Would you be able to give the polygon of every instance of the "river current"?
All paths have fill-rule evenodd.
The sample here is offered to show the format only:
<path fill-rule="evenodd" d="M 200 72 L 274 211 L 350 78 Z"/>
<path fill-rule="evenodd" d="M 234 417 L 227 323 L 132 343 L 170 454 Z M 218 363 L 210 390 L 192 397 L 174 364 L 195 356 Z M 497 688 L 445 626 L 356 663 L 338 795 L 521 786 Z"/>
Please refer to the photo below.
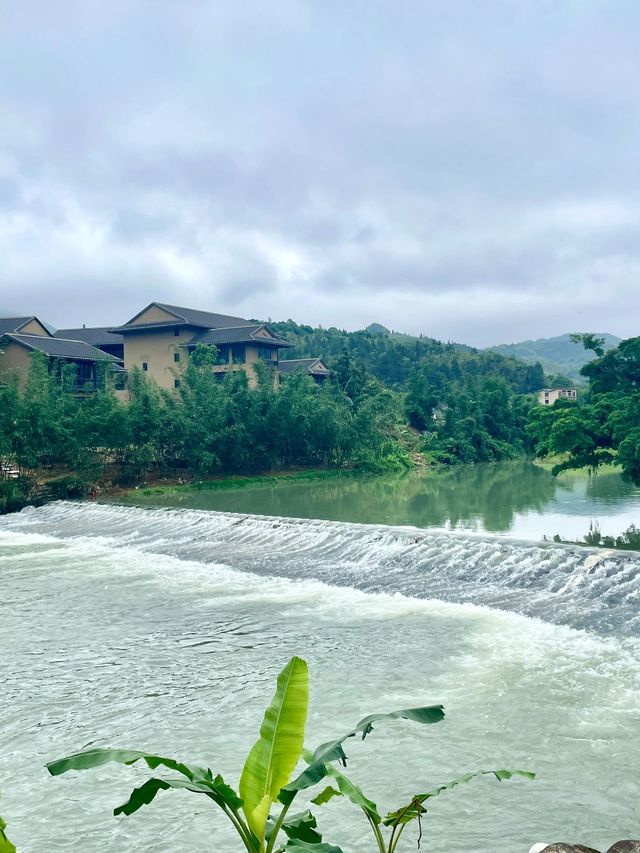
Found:
<path fill-rule="evenodd" d="M 535 770 L 536 781 L 479 781 L 435 799 L 424 822 L 422 849 L 455 853 L 526 853 L 533 841 L 581 840 L 603 849 L 621 837 L 638 837 L 640 725 L 640 555 L 512 540 L 487 534 L 195 510 L 61 502 L 0 518 L 3 676 L 0 710 L 0 808 L 20 852 L 120 853 L 235 851 L 234 843 L 217 812 L 195 796 L 171 791 L 131 818 L 114 818 L 111 812 L 146 775 L 136 769 L 113 766 L 54 779 L 44 771 L 45 762 L 91 744 L 143 748 L 210 766 L 235 784 L 273 688 L 275 675 L 293 653 L 307 658 L 311 672 L 311 706 L 307 729 L 310 746 L 341 733 L 367 713 L 442 701 L 448 714 L 443 723 L 425 728 L 402 722 L 380 724 L 365 743 L 352 743 L 349 773 L 383 809 L 396 808 L 411 796 L 469 770 L 507 767 Z M 333 800 L 319 815 L 326 839 L 350 853 L 373 851 L 365 823 L 350 804 Z M 415 849 L 415 836 L 406 831 L 403 850 Z"/>

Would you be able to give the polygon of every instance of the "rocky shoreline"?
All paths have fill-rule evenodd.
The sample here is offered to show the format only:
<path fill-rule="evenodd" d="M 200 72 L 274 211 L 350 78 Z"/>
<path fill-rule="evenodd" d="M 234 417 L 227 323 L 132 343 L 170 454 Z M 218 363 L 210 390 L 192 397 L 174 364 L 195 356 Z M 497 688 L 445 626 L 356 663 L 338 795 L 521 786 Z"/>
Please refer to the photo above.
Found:
<path fill-rule="evenodd" d="M 617 842 L 605 851 L 599 851 L 594 848 L 579 844 L 569 844 L 560 842 L 556 842 L 551 844 L 539 843 L 533 845 L 530 849 L 529 853 L 640 853 L 640 841 L 636 840 L 622 840 Z"/>

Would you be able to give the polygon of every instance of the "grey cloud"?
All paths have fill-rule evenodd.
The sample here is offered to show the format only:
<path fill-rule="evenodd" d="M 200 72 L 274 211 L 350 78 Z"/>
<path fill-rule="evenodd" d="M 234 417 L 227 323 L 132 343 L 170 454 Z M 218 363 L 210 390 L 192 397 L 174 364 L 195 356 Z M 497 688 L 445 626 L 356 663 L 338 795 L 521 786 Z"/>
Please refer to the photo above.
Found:
<path fill-rule="evenodd" d="M 69 2 L 56 9 L 28 0 L 6 9 L 0 54 L 0 250 L 7 261 L 0 301 L 59 322 L 100 322 L 116 302 L 125 317 L 154 297 L 255 316 L 291 316 L 303 322 L 351 327 L 363 324 L 370 309 L 391 315 L 394 327 L 485 343 L 504 338 L 505 317 L 512 316 L 513 335 L 536 336 L 550 300 L 587 319 L 593 310 L 592 282 L 610 290 L 598 324 L 624 336 L 635 332 L 634 312 L 640 263 L 637 144 L 640 121 L 640 7 L 631 0 L 568 0 L 561 13 L 551 0 L 388 3 L 383 0 L 202 4 L 194 0 Z M 567 330 L 562 311 L 556 332 Z"/>

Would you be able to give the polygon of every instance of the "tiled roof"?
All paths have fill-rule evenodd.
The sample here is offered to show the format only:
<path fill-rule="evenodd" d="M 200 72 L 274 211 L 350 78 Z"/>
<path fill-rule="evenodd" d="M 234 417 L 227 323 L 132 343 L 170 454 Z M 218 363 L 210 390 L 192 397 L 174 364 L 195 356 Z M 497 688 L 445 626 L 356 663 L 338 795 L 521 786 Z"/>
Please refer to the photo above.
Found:
<path fill-rule="evenodd" d="M 0 334 L 10 333 L 12 332 L 19 333 L 21 328 L 32 320 L 35 320 L 50 334 L 54 333 L 52 327 L 40 320 L 34 315 L 23 317 L 16 317 L 0 318 Z"/>
<path fill-rule="evenodd" d="M 204 329 L 228 327 L 246 325 L 249 321 L 243 318 L 235 317 L 168 305 L 163 303 L 153 302 L 123 325 L 109 330 L 116 333 L 140 332 L 170 328 L 177 326 L 196 326 Z M 145 322 L 134 322 L 139 318 L 151 307 L 158 307 L 167 312 L 173 314 L 175 319 L 164 319 Z"/>
<path fill-rule="evenodd" d="M 247 320 L 244 318 L 208 312 L 184 307 L 174 306 L 157 302 L 154 304 L 161 308 L 174 314 L 189 324 L 201 326 L 207 328 L 234 327 L 247 324 Z"/>
<path fill-rule="evenodd" d="M 72 329 L 61 329 L 56 331 L 55 337 L 73 340 L 83 341 L 93 346 L 110 345 L 123 345 L 123 336 L 110 331 L 108 327 L 99 327 L 87 328 L 83 327 Z"/>
<path fill-rule="evenodd" d="M 256 325 L 245 325 L 233 327 L 211 329 L 197 334 L 188 342 L 189 347 L 199 344 L 214 344 L 212 345 L 250 343 L 281 348 L 293 346 L 275 334 L 268 338 L 256 335 L 258 331 L 266 327 L 262 324 Z"/>
<path fill-rule="evenodd" d="M 12 318 L 0 318 L 0 334 L 4 334 L 10 332 L 14 332 L 33 318 L 31 317 L 16 317 Z"/>
<path fill-rule="evenodd" d="M 297 372 L 307 372 L 310 374 L 327 375 L 331 372 L 324 364 L 320 358 L 309 358 L 307 359 L 291 359 L 281 360 L 278 366 L 281 373 L 289 374 Z"/>
<path fill-rule="evenodd" d="M 77 360 L 98 361 L 100 360 L 118 362 L 116 358 L 82 341 L 57 338 L 48 338 L 43 336 L 12 334 L 7 334 L 3 336 L 32 350 L 41 352 L 52 358 L 59 358 Z"/>

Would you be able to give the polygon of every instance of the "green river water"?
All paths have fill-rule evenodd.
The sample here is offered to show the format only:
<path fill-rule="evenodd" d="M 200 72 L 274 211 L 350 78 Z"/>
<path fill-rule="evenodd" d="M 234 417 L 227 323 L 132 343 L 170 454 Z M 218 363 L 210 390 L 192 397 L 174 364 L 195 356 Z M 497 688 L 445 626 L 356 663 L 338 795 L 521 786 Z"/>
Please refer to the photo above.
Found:
<path fill-rule="evenodd" d="M 154 505 L 375 524 L 404 525 L 455 530 L 469 530 L 532 540 L 551 538 L 556 534 L 567 540 L 582 540 L 592 522 L 597 523 L 603 534 L 618 535 L 634 523 L 640 523 L 640 489 L 624 481 L 616 470 L 608 469 L 591 476 L 583 471 L 566 473 L 557 478 L 538 464 L 518 462 L 456 467 L 435 472 L 409 472 L 380 476 L 348 476 L 317 480 L 287 481 L 238 488 L 193 490 L 162 493 L 142 488 L 124 502 L 142 505 Z"/>
<path fill-rule="evenodd" d="M 595 521 L 604 533 L 617 534 L 640 519 L 640 494 L 613 472 L 557 478 L 526 462 L 421 475 L 341 478 L 238 489 L 136 496 L 128 502 L 59 502 L 0 517 L 2 691 L 0 695 L 0 809 L 20 853 L 236 853 L 233 838 L 207 802 L 182 792 L 165 792 L 135 816 L 114 818 L 112 812 L 147 775 L 138 768 L 109 767 L 51 779 L 44 763 L 90 745 L 142 748 L 210 767 L 235 784 L 279 671 L 293 653 L 307 658 L 312 672 L 307 742 L 312 746 L 341 734 L 368 713 L 442 702 L 448 715 L 436 727 L 400 722 L 380 724 L 365 743 L 349 742 L 349 774 L 387 811 L 467 770 L 512 767 L 536 771 L 536 781 L 478 781 L 434 799 L 423 825 L 422 850 L 443 853 L 527 853 L 533 841 L 578 840 L 603 850 L 619 838 L 640 838 L 640 555 L 544 542 L 541 537 L 581 538 Z M 346 801 L 334 801 L 318 811 L 325 840 L 341 846 L 345 853 L 375 853 L 365 822 Z M 416 850 L 416 833 L 407 830 L 397 853 Z"/>

